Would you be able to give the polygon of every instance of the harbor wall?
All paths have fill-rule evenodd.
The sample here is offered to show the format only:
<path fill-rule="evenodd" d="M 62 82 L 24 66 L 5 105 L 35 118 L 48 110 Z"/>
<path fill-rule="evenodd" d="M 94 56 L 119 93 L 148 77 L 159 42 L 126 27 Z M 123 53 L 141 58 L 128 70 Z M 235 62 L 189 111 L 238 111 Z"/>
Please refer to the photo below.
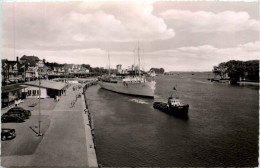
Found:
<path fill-rule="evenodd" d="M 88 82 L 83 88 L 83 92 L 82 94 L 83 96 L 81 100 L 82 100 L 82 115 L 84 120 L 86 139 L 86 143 L 88 150 L 87 149 L 88 161 L 89 167 L 98 167 L 98 164 L 96 154 L 96 144 L 94 130 L 94 125 L 93 118 L 88 108 L 85 92 L 87 88 L 93 85 L 97 84 L 97 82 Z"/>

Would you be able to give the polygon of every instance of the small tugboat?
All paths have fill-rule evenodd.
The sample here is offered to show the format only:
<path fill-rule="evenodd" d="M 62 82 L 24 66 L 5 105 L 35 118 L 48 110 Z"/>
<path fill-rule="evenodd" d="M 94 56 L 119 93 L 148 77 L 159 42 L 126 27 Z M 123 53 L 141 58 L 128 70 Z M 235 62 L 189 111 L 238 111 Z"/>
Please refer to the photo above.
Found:
<path fill-rule="evenodd" d="M 181 103 L 179 98 L 178 97 L 174 97 L 172 96 L 168 98 L 168 103 L 160 102 L 154 102 L 153 107 L 162 111 L 165 112 L 177 115 L 186 116 L 187 116 L 189 110 L 189 106 L 190 105 Z"/>

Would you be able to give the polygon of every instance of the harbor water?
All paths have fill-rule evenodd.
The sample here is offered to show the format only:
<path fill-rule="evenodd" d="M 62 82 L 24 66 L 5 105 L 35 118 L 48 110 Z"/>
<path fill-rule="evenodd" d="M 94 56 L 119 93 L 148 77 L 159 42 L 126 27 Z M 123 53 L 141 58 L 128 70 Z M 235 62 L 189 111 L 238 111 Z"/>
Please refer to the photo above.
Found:
<path fill-rule="evenodd" d="M 93 116 L 95 126 L 96 148 L 98 163 L 106 167 L 143 167 L 158 166 L 162 167 L 187 166 L 229 166 L 254 167 L 258 166 L 258 142 L 259 120 L 258 116 L 259 108 L 259 86 L 239 86 L 217 83 L 213 83 L 207 80 L 209 74 L 205 73 L 176 73 L 173 75 L 155 77 L 156 83 L 155 100 L 119 94 L 102 89 L 98 85 L 89 88 L 86 92 L 87 101 L 90 111 Z M 172 94 L 174 85 L 177 89 L 177 93 L 179 97 L 184 103 L 188 103 L 190 107 L 188 118 L 180 118 L 154 109 L 152 105 L 154 101 L 166 101 L 168 97 Z"/>

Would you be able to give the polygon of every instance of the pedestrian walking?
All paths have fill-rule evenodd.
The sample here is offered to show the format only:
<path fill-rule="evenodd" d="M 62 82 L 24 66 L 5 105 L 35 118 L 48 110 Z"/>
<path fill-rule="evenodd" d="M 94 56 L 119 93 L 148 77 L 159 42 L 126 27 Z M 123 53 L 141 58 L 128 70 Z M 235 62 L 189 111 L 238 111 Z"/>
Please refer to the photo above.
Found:
<path fill-rule="evenodd" d="M 72 99 L 71 106 L 72 107 L 74 107 L 75 103 L 74 99 L 73 101 Z"/>
<path fill-rule="evenodd" d="M 18 102 L 19 101 L 15 100 L 15 106 L 18 106 Z"/>

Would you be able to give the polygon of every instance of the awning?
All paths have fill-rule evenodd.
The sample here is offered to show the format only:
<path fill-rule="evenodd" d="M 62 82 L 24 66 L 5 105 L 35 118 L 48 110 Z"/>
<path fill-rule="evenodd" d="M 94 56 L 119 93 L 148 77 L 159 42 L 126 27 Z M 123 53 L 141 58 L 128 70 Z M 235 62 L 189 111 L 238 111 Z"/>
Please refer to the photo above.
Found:
<path fill-rule="evenodd" d="M 17 84 L 15 84 L 13 85 L 2 86 L 1 89 L 2 93 L 6 93 L 14 91 L 21 90 L 27 87 L 23 86 L 21 86 Z"/>
<path fill-rule="evenodd" d="M 45 88 L 57 90 L 61 90 L 65 88 L 66 87 L 65 83 L 52 81 L 50 80 L 41 80 L 40 83 L 41 83 L 39 87 L 39 81 L 37 80 L 35 81 L 31 81 L 23 83 L 23 85 L 33 86 L 36 87 Z"/>

